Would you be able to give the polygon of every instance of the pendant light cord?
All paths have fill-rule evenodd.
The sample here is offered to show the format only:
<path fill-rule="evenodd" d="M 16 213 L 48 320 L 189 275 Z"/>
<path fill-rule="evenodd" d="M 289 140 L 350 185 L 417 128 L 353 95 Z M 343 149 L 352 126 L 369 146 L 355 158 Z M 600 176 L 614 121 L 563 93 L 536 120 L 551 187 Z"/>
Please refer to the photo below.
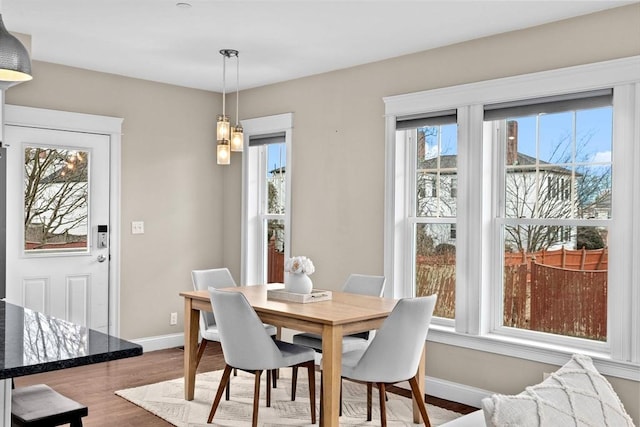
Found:
<path fill-rule="evenodd" d="M 236 81 L 237 85 L 236 92 L 236 127 L 238 126 L 239 122 L 239 55 L 236 55 Z"/>

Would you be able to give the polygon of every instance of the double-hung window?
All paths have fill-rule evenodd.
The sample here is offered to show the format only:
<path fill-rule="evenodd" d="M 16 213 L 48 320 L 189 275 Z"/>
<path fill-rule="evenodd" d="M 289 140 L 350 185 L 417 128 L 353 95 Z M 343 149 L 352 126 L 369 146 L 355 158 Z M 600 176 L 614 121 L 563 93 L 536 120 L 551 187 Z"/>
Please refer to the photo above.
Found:
<path fill-rule="evenodd" d="M 406 294 L 421 296 L 437 293 L 440 297 L 434 311 L 436 316 L 445 319 L 453 319 L 455 308 L 455 285 L 456 205 L 457 183 L 456 169 L 457 149 L 457 128 L 455 111 L 447 111 L 416 117 L 399 117 L 396 124 L 399 140 L 408 146 L 411 196 L 407 198 L 410 204 L 408 215 L 408 223 L 412 252 L 411 261 L 408 266 L 412 280 L 408 282 L 412 287 L 405 289 Z"/>
<path fill-rule="evenodd" d="M 284 260 L 289 252 L 290 197 L 291 175 L 291 114 L 279 115 L 247 120 L 242 122 L 248 142 L 248 149 L 243 159 L 244 177 L 243 191 L 242 254 L 242 283 L 247 284 L 280 283 L 284 282 Z"/>
<path fill-rule="evenodd" d="M 568 353 L 584 350 L 608 363 L 598 366 L 607 374 L 636 379 L 627 364 L 640 365 L 640 265 L 640 224 L 634 218 L 640 217 L 640 98 L 639 57 L 619 60 L 385 98 L 386 125 L 385 274 L 395 298 L 437 293 L 439 299 L 429 339 L 501 354 L 514 354 L 533 360 L 562 363 Z"/>

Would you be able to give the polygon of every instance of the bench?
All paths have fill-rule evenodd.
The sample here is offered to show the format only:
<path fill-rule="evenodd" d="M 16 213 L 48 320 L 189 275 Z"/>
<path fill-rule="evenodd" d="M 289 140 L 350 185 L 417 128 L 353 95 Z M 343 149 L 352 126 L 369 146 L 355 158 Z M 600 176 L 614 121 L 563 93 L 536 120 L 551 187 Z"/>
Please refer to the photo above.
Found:
<path fill-rule="evenodd" d="M 88 408 L 81 404 L 60 394 L 46 385 L 42 384 L 17 388 L 12 391 L 12 404 L 11 408 L 12 420 L 12 427 L 51 427 L 69 424 L 73 427 L 82 427 L 82 417 L 88 416 Z"/>

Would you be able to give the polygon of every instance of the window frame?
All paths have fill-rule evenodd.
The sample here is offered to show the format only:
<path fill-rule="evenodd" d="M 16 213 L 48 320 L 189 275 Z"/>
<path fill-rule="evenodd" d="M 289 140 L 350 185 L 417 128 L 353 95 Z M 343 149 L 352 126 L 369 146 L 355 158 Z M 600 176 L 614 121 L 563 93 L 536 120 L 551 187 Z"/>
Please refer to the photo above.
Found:
<path fill-rule="evenodd" d="M 408 296 L 405 283 L 412 277 L 406 262 L 411 246 L 408 219 L 410 213 L 409 192 L 410 153 L 405 144 L 396 144 L 396 122 L 399 117 L 456 109 L 458 120 L 458 196 L 457 211 L 456 312 L 455 326 L 432 325 L 429 340 L 546 363 L 562 364 L 566 357 L 576 351 L 586 352 L 593 357 L 599 370 L 608 375 L 640 381 L 640 287 L 632 285 L 640 282 L 640 267 L 632 260 L 640 258 L 640 225 L 633 223 L 634 216 L 640 216 L 640 171 L 634 165 L 640 164 L 640 82 L 640 55 L 627 58 L 382 98 L 385 104 L 385 208 L 384 257 L 389 296 L 397 298 Z M 612 186 L 612 211 L 615 215 L 610 224 L 609 237 L 613 244 L 610 251 L 608 305 L 608 342 L 604 345 L 595 345 L 570 337 L 551 337 L 547 334 L 540 334 L 540 339 L 532 339 L 530 334 L 508 333 L 496 327 L 501 321 L 501 291 L 489 284 L 500 282 L 501 272 L 495 267 L 504 253 L 500 243 L 495 239 L 497 192 L 493 185 L 501 179 L 500 172 L 490 166 L 496 161 L 497 151 L 485 138 L 484 105 L 578 92 L 613 87 L 614 172 Z"/>
<path fill-rule="evenodd" d="M 267 278 L 266 233 L 266 222 L 270 219 L 283 219 L 285 234 L 284 241 L 284 253 L 285 259 L 289 257 L 291 241 L 291 185 L 293 172 L 292 163 L 292 141 L 293 113 L 284 113 L 276 115 L 244 120 L 240 121 L 244 130 L 244 152 L 242 164 L 242 179 L 241 256 L 241 283 L 245 285 L 265 284 Z M 285 200 L 285 215 L 275 214 L 264 213 L 266 181 L 266 164 L 263 149 L 250 149 L 249 142 L 251 136 L 269 135 L 284 132 L 286 149 Z"/>

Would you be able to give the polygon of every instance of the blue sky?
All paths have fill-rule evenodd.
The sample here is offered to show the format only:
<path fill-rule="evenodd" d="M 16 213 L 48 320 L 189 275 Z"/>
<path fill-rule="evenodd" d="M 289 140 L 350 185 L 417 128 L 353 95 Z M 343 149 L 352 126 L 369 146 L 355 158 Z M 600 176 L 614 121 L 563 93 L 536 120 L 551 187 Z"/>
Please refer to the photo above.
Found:
<path fill-rule="evenodd" d="M 577 160 L 594 163 L 611 162 L 612 142 L 612 106 L 593 109 L 576 111 L 575 136 Z M 565 162 L 570 158 L 560 154 L 564 149 L 566 153 L 571 153 L 574 131 L 573 112 L 552 113 L 539 115 L 539 159 L 548 162 Z M 518 117 L 518 152 L 536 157 L 536 116 Z M 441 134 L 442 154 L 457 154 L 457 124 L 441 126 Z M 437 156 L 437 141 L 435 137 L 428 137 L 427 157 Z"/>
<path fill-rule="evenodd" d="M 610 162 L 612 147 L 612 107 L 577 111 L 575 125 L 577 157 L 579 161 L 600 162 Z M 539 150 L 540 159 L 549 162 L 559 160 L 558 150 L 566 149 L 570 153 L 573 131 L 573 112 L 562 112 L 564 113 L 544 114 L 539 116 L 539 139 L 540 143 Z M 536 116 L 518 118 L 518 151 L 536 158 Z"/>
<path fill-rule="evenodd" d="M 269 144 L 268 147 L 267 172 L 286 164 L 286 152 L 285 143 L 280 143 L 278 144 Z"/>

